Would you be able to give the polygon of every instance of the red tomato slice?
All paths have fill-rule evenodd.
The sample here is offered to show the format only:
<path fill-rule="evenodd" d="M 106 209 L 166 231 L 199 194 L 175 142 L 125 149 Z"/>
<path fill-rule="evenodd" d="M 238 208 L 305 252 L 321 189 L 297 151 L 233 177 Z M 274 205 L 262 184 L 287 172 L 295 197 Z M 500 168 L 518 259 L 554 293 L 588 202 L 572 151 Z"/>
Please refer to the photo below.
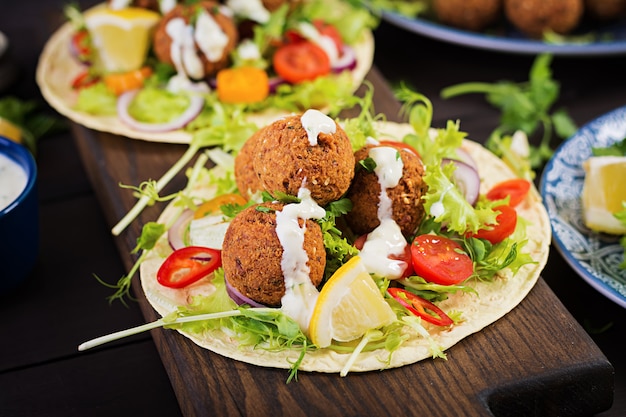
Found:
<path fill-rule="evenodd" d="M 328 74 L 331 68 L 329 59 L 327 55 L 320 47 L 309 41 L 302 41 L 302 42 L 286 44 L 278 49 L 274 55 L 273 60 L 273 65 L 276 72 L 282 78 L 291 83 L 298 83 L 303 81 L 312 80 L 322 75 Z"/>
<path fill-rule="evenodd" d="M 487 240 L 493 244 L 499 243 L 514 232 L 517 222 L 517 213 L 515 209 L 507 205 L 495 207 L 495 211 L 500 211 L 496 218 L 497 224 L 495 225 L 490 225 L 490 229 L 480 229 L 477 233 L 470 235 L 474 237 Z"/>
<path fill-rule="evenodd" d="M 70 41 L 72 47 L 76 54 L 76 57 L 82 62 L 88 62 L 91 57 L 91 41 L 89 36 L 89 32 L 85 29 L 83 29 L 75 32 L 71 37 Z"/>
<path fill-rule="evenodd" d="M 510 195 L 509 205 L 514 208 L 525 199 L 531 187 L 531 183 L 525 179 L 519 178 L 506 180 L 495 185 L 487 192 L 486 196 L 488 199 L 493 201 L 503 199 Z"/>
<path fill-rule="evenodd" d="M 401 278 L 405 278 L 410 276 L 414 274 L 414 271 L 412 263 L 410 245 L 406 245 L 405 249 L 405 253 L 401 256 L 392 255 L 388 258 L 395 260 L 403 261 L 407 266 L 403 272 Z M 354 242 L 354 246 L 358 249 L 361 250 L 367 238 L 367 234 L 359 236 Z"/>
<path fill-rule="evenodd" d="M 411 292 L 401 288 L 388 288 L 387 291 L 391 296 L 413 314 L 421 318 L 430 323 L 440 326 L 447 326 L 453 324 L 453 320 L 441 309 L 431 302 Z"/>
<path fill-rule="evenodd" d="M 416 237 L 410 246 L 413 266 L 416 274 L 421 277 L 430 282 L 442 285 L 451 285 L 460 283 L 469 277 L 473 274 L 473 263 L 470 257 L 466 254 L 461 245 L 446 237 L 427 234 Z"/>
<path fill-rule="evenodd" d="M 195 282 L 215 271 L 221 264 L 221 251 L 209 248 L 196 246 L 188 246 L 177 250 L 168 256 L 159 269 L 157 273 L 157 280 L 161 285 L 172 288 L 182 288 Z"/>
<path fill-rule="evenodd" d="M 99 81 L 99 77 L 94 76 L 87 70 L 82 72 L 74 78 L 71 85 L 73 89 L 77 90 L 93 85 Z"/>
<path fill-rule="evenodd" d="M 326 36 L 332 39 L 336 47 L 338 52 L 338 56 L 342 56 L 343 46 L 343 41 L 340 33 L 336 27 L 323 21 L 319 19 L 317 19 L 312 22 L 313 24 L 321 35 Z"/>

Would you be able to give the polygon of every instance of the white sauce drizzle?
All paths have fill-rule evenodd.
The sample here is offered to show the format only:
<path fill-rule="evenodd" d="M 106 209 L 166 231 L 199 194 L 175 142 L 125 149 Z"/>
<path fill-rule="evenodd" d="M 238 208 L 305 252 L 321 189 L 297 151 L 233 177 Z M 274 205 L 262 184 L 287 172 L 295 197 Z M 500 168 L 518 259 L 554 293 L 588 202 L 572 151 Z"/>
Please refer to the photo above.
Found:
<path fill-rule="evenodd" d="M 403 254 L 407 243 L 398 224 L 392 219 L 392 202 L 387 193 L 387 189 L 397 186 L 402 176 L 403 162 L 395 148 L 382 146 L 370 149 L 369 156 L 377 163 L 374 171 L 377 175 L 381 190 L 379 198 L 378 215 L 380 225 L 369 233 L 361 251 L 361 257 L 368 272 L 388 277 L 390 279 L 400 278 L 407 266 L 405 262 L 388 258 L 392 255 L 399 256 Z"/>
<path fill-rule="evenodd" d="M 452 187 L 451 183 L 441 194 L 441 195 L 438 201 L 432 204 L 430 208 L 430 215 L 436 218 L 444 214 L 445 212 L 445 208 L 443 202 L 443 200 L 448 191 L 452 188 Z"/>
<path fill-rule="evenodd" d="M 334 134 L 336 131 L 336 125 L 333 119 L 318 110 L 312 109 L 308 109 L 301 117 L 301 123 L 307 133 L 308 139 L 311 146 L 317 145 L 317 138 L 320 133 L 329 134 Z"/>
<path fill-rule="evenodd" d="M 261 54 L 259 48 L 254 42 L 249 39 L 245 39 L 241 41 L 237 48 L 237 52 L 240 57 L 244 60 L 249 60 L 253 61 L 261 59 Z"/>
<path fill-rule="evenodd" d="M 159 7 L 162 14 L 165 14 L 172 10 L 177 4 L 177 0 L 159 0 Z"/>
<path fill-rule="evenodd" d="M 211 63 L 219 60 L 223 57 L 225 48 L 228 44 L 229 38 L 216 21 L 206 10 L 202 10 L 196 21 L 195 33 L 194 38 L 200 49 Z"/>
<path fill-rule="evenodd" d="M 228 0 L 226 4 L 236 15 L 252 20 L 259 23 L 267 23 L 270 17 L 270 13 L 264 6 L 261 0 Z"/>
<path fill-rule="evenodd" d="M 321 34 L 313 24 L 306 22 L 300 22 L 298 26 L 298 32 L 307 39 L 319 46 L 325 52 L 329 59 L 331 66 L 335 64 L 339 58 L 340 54 L 335 43 L 331 37 Z"/>
<path fill-rule="evenodd" d="M 2 210 L 9 206 L 22 192 L 26 186 L 28 179 L 25 170 L 17 163 L 12 159 L 0 153 L 0 210 Z"/>
<path fill-rule="evenodd" d="M 308 332 L 310 318 L 319 294 L 317 289 L 310 280 L 310 269 L 307 264 L 308 257 L 304 247 L 304 236 L 306 229 L 306 221 L 301 227 L 297 219 L 319 219 L 324 217 L 326 211 L 311 198 L 309 189 L 301 188 L 298 195 L 300 202 L 286 205 L 282 211 L 276 213 L 276 232 L 283 249 L 283 253 L 281 261 L 281 267 L 284 277 L 286 291 L 281 301 L 283 313 L 294 319 L 305 333 Z"/>
<path fill-rule="evenodd" d="M 109 8 L 115 10 L 119 10 L 124 8 L 129 7 L 130 4 L 132 0 L 112 0 L 109 4 Z"/>

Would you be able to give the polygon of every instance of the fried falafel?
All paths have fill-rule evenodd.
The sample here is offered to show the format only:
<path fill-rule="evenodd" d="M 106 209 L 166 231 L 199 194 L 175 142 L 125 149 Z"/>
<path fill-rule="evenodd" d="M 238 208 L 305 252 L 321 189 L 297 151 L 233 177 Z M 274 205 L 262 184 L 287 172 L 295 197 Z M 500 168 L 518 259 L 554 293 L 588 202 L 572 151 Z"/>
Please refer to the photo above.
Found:
<path fill-rule="evenodd" d="M 392 219 L 398 224 L 404 236 L 408 238 L 413 235 L 423 218 L 425 213 L 421 197 L 427 192 L 427 186 L 422 178 L 425 171 L 420 157 L 408 150 L 388 144 L 383 146 L 394 147 L 402 161 L 402 175 L 396 187 L 386 189 L 386 193 L 391 202 Z M 379 210 L 381 191 L 381 186 L 377 173 L 366 169 L 360 166 L 360 162 L 369 158 L 370 150 L 377 146 L 369 144 L 355 152 L 356 170 L 352 184 L 346 196 L 352 203 L 353 207 L 346 219 L 347 224 L 355 235 L 363 235 L 369 233 L 380 225 Z"/>
<path fill-rule="evenodd" d="M 285 205 L 281 203 L 268 202 L 252 206 L 239 213 L 232 221 L 226 232 L 222 252 L 222 262 L 225 278 L 231 286 L 247 297 L 261 304 L 269 306 L 279 306 L 286 290 L 285 279 L 281 264 L 284 250 L 276 231 L 277 221 L 276 212 L 284 209 Z M 309 276 L 312 284 L 317 287 L 322 281 L 326 264 L 326 254 L 320 225 L 315 220 L 306 220 L 303 247 L 308 258 L 307 265 L 310 271 Z M 298 223 L 302 226 L 305 220 L 300 219 Z"/>
<path fill-rule="evenodd" d="M 235 157 L 234 164 L 234 172 L 235 180 L 239 193 L 244 197 L 249 200 L 256 192 L 264 190 L 263 186 L 255 169 L 253 164 L 254 156 L 263 132 L 267 127 L 265 126 L 254 133 L 244 144 Z"/>
<path fill-rule="evenodd" d="M 229 66 L 229 55 L 236 47 L 239 37 L 236 25 L 232 17 L 215 1 L 203 1 L 192 5 L 180 4 L 164 15 L 156 28 L 153 41 L 154 52 L 159 61 L 173 65 L 179 73 L 183 73 L 193 79 L 200 79 L 215 75 L 219 70 Z"/>
<path fill-rule="evenodd" d="M 459 28 L 474 31 L 480 31 L 499 20 L 502 14 L 502 0 L 433 0 L 432 6 L 436 16 L 439 21 L 445 24 Z"/>
<path fill-rule="evenodd" d="M 584 13 L 584 7 L 583 0 L 504 0 L 504 13 L 508 20 L 519 30 L 529 36 L 535 38 L 541 38 L 545 32 L 549 30 L 562 35 L 566 35 L 578 26 Z"/>
<path fill-rule="evenodd" d="M 341 126 L 327 116 L 316 110 L 310 110 L 301 115 L 293 115 L 277 120 L 265 128 L 259 138 L 253 160 L 253 167 L 264 190 L 271 193 L 280 192 L 297 197 L 300 188 L 304 187 L 310 190 L 312 198 L 321 206 L 340 199 L 349 188 L 354 175 L 354 156 L 349 138 Z M 319 130 L 315 143 L 311 143 L 307 129 L 311 131 L 319 129 L 319 125 L 309 125 L 301 120 L 308 115 L 313 115 L 317 118 L 325 118 L 325 122 L 334 132 Z"/>

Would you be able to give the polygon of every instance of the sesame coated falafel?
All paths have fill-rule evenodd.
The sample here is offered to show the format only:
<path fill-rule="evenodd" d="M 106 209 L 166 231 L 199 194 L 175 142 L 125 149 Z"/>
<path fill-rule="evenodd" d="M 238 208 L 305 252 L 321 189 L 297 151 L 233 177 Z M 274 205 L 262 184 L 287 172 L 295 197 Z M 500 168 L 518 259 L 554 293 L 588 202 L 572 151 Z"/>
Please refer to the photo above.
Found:
<path fill-rule="evenodd" d="M 439 21 L 445 24 L 459 28 L 475 31 L 480 31 L 497 21 L 502 16 L 502 0 L 433 0 L 432 7 Z"/>
<path fill-rule="evenodd" d="M 174 41 L 168 32 L 168 24 L 173 20 L 177 18 L 183 19 L 188 26 L 191 22 L 195 22 L 200 13 L 204 11 L 212 18 L 226 37 L 227 41 L 219 58 L 209 58 L 203 51 L 207 46 L 198 44 L 198 40 L 194 39 L 195 52 L 202 64 L 205 77 L 215 75 L 219 70 L 229 66 L 229 54 L 236 48 L 239 38 L 237 27 L 232 17 L 227 14 L 222 12 L 222 7 L 219 3 L 212 1 L 204 1 L 190 5 L 184 4 L 179 4 L 162 17 L 157 25 L 153 39 L 153 46 L 154 52 L 159 61 L 176 66 L 175 60 L 172 56 L 172 46 Z M 194 31 L 198 29 L 192 24 L 195 28 Z"/>
<path fill-rule="evenodd" d="M 409 238 L 414 234 L 424 216 L 425 212 L 421 197 L 427 192 L 427 186 L 422 179 L 424 168 L 420 157 L 412 152 L 402 148 L 396 147 L 403 162 L 402 176 L 397 186 L 385 190 L 392 203 L 392 218 L 397 223 L 405 237 Z M 377 174 L 362 168 L 356 170 L 354 180 L 346 196 L 352 203 L 353 207 L 346 221 L 352 232 L 356 235 L 363 235 L 369 233 L 380 225 L 378 210 L 380 199 L 381 188 Z M 355 153 L 356 164 L 368 158 L 369 152 L 375 145 L 367 145 Z"/>
<path fill-rule="evenodd" d="M 285 280 L 281 265 L 281 261 L 284 250 L 276 232 L 276 211 L 281 211 L 285 204 L 268 202 L 252 206 L 239 213 L 232 221 L 226 232 L 222 252 L 222 263 L 224 270 L 224 275 L 229 284 L 242 294 L 259 303 L 269 306 L 280 306 L 282 297 L 285 293 Z M 309 278 L 314 286 L 318 286 L 322 281 L 326 264 L 326 255 L 321 228 L 315 220 L 306 220 L 303 246 L 308 258 L 307 264 L 310 270 Z M 270 210 L 258 210 L 259 205 Z M 299 220 L 300 224 L 305 220 Z"/>
<path fill-rule="evenodd" d="M 577 27 L 584 13 L 584 5 L 583 0 L 504 0 L 504 11 L 507 18 L 516 28 L 530 37 L 541 38 L 546 31 L 550 30 L 556 33 L 564 35 L 568 33 Z"/>
<path fill-rule="evenodd" d="M 300 188 L 304 186 L 311 192 L 311 197 L 321 206 L 340 199 L 348 189 L 354 175 L 354 156 L 349 138 L 341 126 L 334 122 L 336 129 L 334 133 L 319 133 L 316 144 L 311 144 L 301 120 L 301 115 L 292 115 L 275 121 L 264 129 L 259 139 L 253 160 L 253 166 L 263 188 L 271 193 L 280 192 L 297 197 Z"/>
<path fill-rule="evenodd" d="M 253 164 L 254 156 L 265 126 L 254 133 L 244 144 L 235 157 L 234 164 L 234 175 L 238 190 L 241 195 L 249 200 L 256 191 L 263 191 L 263 187 L 257 173 L 254 168 Z"/>

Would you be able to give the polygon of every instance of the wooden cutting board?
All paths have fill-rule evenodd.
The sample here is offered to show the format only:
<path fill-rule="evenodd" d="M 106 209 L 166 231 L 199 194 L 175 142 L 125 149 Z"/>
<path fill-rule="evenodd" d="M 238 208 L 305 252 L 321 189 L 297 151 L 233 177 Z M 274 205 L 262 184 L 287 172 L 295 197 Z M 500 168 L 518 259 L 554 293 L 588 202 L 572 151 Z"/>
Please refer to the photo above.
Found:
<path fill-rule="evenodd" d="M 288 370 L 258 367 L 226 358 L 203 349 L 173 330 L 153 329 L 152 335 L 185 416 L 229 415 L 254 416 L 285 415 L 364 416 L 387 415 L 470 416 L 591 415 L 609 408 L 613 399 L 613 367 L 587 334 L 568 312 L 541 277 L 536 286 L 522 303 L 502 319 L 457 344 L 447 351 L 448 360 L 426 360 L 401 368 L 358 374 L 354 372 L 343 378 L 336 374 L 299 373 L 297 381 L 286 384 Z M 134 140 L 90 130 L 73 123 L 72 128 L 81 157 L 110 228 L 136 203 L 131 191 L 121 188 L 118 184 L 137 185 L 148 179 L 159 179 L 185 150 L 187 146 Z M 157 204 L 145 211 L 115 242 L 128 271 L 136 258 L 131 253 L 144 222 L 156 220 L 165 204 Z M 399 104 L 377 70 L 373 68 L 367 78 L 375 88 L 375 111 L 387 114 L 389 120 L 398 120 Z M 136 276 L 133 289 L 147 322 L 159 318 L 144 297 Z M 185 178 L 179 174 L 163 192 L 175 192 L 185 185 Z"/>

